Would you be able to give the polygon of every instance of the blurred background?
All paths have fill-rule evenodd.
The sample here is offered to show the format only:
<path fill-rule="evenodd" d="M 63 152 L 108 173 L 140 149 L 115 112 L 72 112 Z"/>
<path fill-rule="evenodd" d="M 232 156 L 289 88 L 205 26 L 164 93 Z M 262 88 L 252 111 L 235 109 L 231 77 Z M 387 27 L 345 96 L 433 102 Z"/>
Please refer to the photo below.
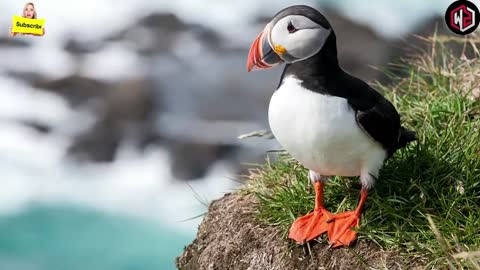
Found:
<path fill-rule="evenodd" d="M 0 269 L 30 270 L 119 269 L 174 270 L 174 260 L 194 238 L 198 226 L 209 202 L 238 187 L 241 174 L 249 168 L 242 164 L 264 162 L 266 151 L 279 148 L 274 140 L 258 139 L 238 140 L 238 135 L 268 128 L 267 111 L 269 99 L 280 78 L 281 68 L 248 74 L 245 69 L 249 45 L 273 15 L 283 8 L 295 4 L 307 4 L 319 8 L 332 23 L 337 35 L 341 62 L 344 68 L 365 80 L 388 82 L 381 70 L 408 53 L 406 48 L 418 48 L 423 45 L 412 34 L 430 35 L 436 30 L 447 34 L 442 17 L 451 0 L 396 1 L 326 0 L 321 1 L 251 0 L 226 1 L 216 0 L 137 1 L 87 0 L 67 3 L 59 0 L 36 0 L 38 18 L 46 18 L 45 37 L 7 37 L 12 15 L 21 15 L 24 2 L 16 0 L 0 2 Z"/>

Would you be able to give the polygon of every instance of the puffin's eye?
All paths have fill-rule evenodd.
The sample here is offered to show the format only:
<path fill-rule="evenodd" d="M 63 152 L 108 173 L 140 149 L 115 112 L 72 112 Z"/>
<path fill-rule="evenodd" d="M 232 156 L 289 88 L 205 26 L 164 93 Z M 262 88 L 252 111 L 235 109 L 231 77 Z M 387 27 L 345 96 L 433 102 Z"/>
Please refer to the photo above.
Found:
<path fill-rule="evenodd" d="M 293 26 L 292 22 L 289 22 L 288 27 L 287 25 L 287 29 L 289 33 L 293 33 L 297 31 L 298 29 L 295 28 L 295 26 Z"/>

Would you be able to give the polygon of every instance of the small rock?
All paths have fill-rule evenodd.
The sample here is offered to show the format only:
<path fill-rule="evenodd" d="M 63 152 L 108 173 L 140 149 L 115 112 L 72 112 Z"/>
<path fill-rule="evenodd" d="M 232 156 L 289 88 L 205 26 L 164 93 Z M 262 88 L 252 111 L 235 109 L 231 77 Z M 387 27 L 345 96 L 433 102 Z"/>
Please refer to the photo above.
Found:
<path fill-rule="evenodd" d="M 51 132 L 52 128 L 49 126 L 45 124 L 32 120 L 20 120 L 22 121 L 18 121 L 25 126 L 29 127 L 41 134 L 48 134 Z"/>
<path fill-rule="evenodd" d="M 185 30 L 188 25 L 183 22 L 175 15 L 171 13 L 154 13 L 149 15 L 148 15 L 138 21 L 137 25 L 155 29 L 162 29 L 162 31 L 167 31 L 176 32 Z"/>
<path fill-rule="evenodd" d="M 153 13 L 140 19 L 135 23 L 123 30 L 113 34 L 104 41 L 127 41 L 135 50 L 144 55 L 150 55 L 156 53 L 168 52 L 175 41 L 175 37 L 187 28 L 187 25 L 180 20 L 177 16 L 171 13 Z"/>
<path fill-rule="evenodd" d="M 120 143 L 121 135 L 116 133 L 115 132 L 115 127 L 104 126 L 96 125 L 93 129 L 88 131 L 88 132 L 77 137 L 73 145 L 68 148 L 68 155 L 77 161 L 86 162 L 111 162 L 114 160 L 117 149 Z"/>
<path fill-rule="evenodd" d="M 208 28 L 198 24 L 189 24 L 185 23 L 172 13 L 153 13 L 140 19 L 135 23 L 123 30 L 113 34 L 104 41 L 119 41 L 123 40 L 128 42 L 131 46 L 141 54 L 149 56 L 155 54 L 168 54 L 173 49 L 179 37 L 186 33 L 192 34 L 198 42 L 202 43 L 210 48 L 220 48 L 223 43 L 223 41 L 219 34 Z"/>
<path fill-rule="evenodd" d="M 172 173 L 176 179 L 189 180 L 199 179 L 205 176 L 208 170 L 216 161 L 224 159 L 236 149 L 236 146 L 230 145 L 218 145 L 200 144 L 185 142 L 169 142 L 167 145 L 172 161 Z"/>
<path fill-rule="evenodd" d="M 102 42 L 86 41 L 81 41 L 74 38 L 69 38 L 66 42 L 64 46 L 64 50 L 72 54 L 76 55 L 80 55 L 89 53 L 93 53 L 98 51 L 102 48 L 104 44 Z"/>
<path fill-rule="evenodd" d="M 85 77 L 78 75 L 72 75 L 61 79 L 49 80 L 35 80 L 32 82 L 32 86 L 50 91 L 60 95 L 64 97 L 74 106 L 80 105 L 92 99 L 97 98 L 101 98 L 107 94 L 110 86 L 106 83 L 101 81 Z"/>
<path fill-rule="evenodd" d="M 21 37 L 0 37 L 0 47 L 8 47 L 23 48 L 30 47 L 31 44 Z"/>
<path fill-rule="evenodd" d="M 100 120 L 89 130 L 77 137 L 72 145 L 69 149 L 69 155 L 80 161 L 108 162 L 113 161 L 118 147 L 121 141 L 125 139 L 129 139 L 136 142 L 140 145 L 144 145 L 148 139 L 151 139 L 151 125 L 153 114 L 157 109 L 150 82 L 142 80 L 133 80 L 121 82 L 112 88 L 102 99 L 103 106 L 100 112 Z"/>

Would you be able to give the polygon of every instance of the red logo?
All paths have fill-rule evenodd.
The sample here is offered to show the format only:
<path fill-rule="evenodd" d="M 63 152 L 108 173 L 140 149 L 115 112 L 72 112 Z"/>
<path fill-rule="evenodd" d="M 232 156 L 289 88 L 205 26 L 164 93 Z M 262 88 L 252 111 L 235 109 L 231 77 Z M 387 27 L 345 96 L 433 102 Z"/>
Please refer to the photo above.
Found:
<path fill-rule="evenodd" d="M 475 20 L 477 19 L 475 16 L 475 10 L 471 9 L 464 5 L 461 5 L 461 6 L 455 9 L 451 12 L 451 26 L 462 32 L 465 32 L 471 28 L 475 26 Z"/>
<path fill-rule="evenodd" d="M 478 9 L 475 4 L 469 1 L 463 0 L 458 0 L 451 5 L 447 10 L 445 17 L 448 26 L 453 32 L 457 34 L 464 35 L 469 34 L 476 30 L 479 24 L 480 15 Z"/>

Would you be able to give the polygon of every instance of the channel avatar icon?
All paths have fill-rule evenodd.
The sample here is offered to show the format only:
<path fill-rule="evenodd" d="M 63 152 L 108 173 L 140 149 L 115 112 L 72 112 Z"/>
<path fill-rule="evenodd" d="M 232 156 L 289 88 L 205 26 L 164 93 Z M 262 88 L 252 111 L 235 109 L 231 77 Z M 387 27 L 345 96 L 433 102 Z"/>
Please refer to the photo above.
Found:
<path fill-rule="evenodd" d="M 451 31 L 459 35 L 467 35 L 473 32 L 478 28 L 480 20 L 480 14 L 479 10 L 476 5 L 472 2 L 467 0 L 458 0 L 449 6 L 445 15 L 446 24 Z"/>
<path fill-rule="evenodd" d="M 45 19 L 37 19 L 37 12 L 34 3 L 28 1 L 24 6 L 22 13 L 22 16 L 13 16 L 12 22 L 12 26 L 10 28 L 9 34 L 11 37 L 18 36 L 32 35 L 33 36 L 45 36 L 45 30 L 44 26 L 45 22 Z"/>

